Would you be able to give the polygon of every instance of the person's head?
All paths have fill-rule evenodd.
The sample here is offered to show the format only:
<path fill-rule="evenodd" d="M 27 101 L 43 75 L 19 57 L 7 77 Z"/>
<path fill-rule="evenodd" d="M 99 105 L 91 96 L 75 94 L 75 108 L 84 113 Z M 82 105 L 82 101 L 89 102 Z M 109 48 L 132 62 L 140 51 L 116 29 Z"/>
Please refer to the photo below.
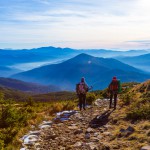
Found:
<path fill-rule="evenodd" d="M 83 76 L 81 79 L 81 82 L 85 82 L 85 78 Z"/>
<path fill-rule="evenodd" d="M 117 80 L 117 77 L 115 76 L 111 79 L 113 80 Z"/>

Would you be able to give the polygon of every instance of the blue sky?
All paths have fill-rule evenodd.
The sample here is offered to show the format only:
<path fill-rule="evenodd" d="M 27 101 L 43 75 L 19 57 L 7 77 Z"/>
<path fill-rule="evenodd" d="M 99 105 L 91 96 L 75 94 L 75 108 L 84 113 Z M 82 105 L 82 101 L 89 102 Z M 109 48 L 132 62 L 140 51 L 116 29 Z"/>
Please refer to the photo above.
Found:
<path fill-rule="evenodd" d="M 90 1 L 84 0 L 0 0 L 0 48 L 15 48 L 13 49 L 29 48 L 47 46 L 64 47 L 68 47 L 80 49 L 85 49 L 98 48 L 126 50 L 129 49 L 150 49 L 150 0 L 94 0 Z"/>

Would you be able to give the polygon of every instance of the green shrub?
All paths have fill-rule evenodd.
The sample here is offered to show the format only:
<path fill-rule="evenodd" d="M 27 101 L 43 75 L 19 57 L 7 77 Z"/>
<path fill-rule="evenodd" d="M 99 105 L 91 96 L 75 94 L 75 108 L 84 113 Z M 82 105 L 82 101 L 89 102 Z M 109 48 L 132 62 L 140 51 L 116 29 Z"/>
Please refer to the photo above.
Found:
<path fill-rule="evenodd" d="M 142 98 L 149 99 L 150 102 L 150 92 L 148 92 L 144 93 L 141 97 Z"/>
<path fill-rule="evenodd" d="M 96 99 L 96 97 L 94 93 L 88 93 L 86 97 L 86 100 L 87 104 L 91 105 Z"/>
<path fill-rule="evenodd" d="M 56 103 L 52 104 L 50 108 L 51 114 L 62 111 L 63 109 L 63 104 L 61 103 Z"/>
<path fill-rule="evenodd" d="M 4 150 L 4 141 L 2 140 L 0 140 L 0 150 Z"/>
<path fill-rule="evenodd" d="M 120 99 L 121 99 L 123 105 L 127 105 L 131 104 L 134 100 L 134 98 L 133 94 L 129 93 L 124 94 L 120 95 Z"/>
<path fill-rule="evenodd" d="M 143 104 L 136 103 L 136 104 L 131 107 L 130 106 L 130 110 L 127 114 L 127 118 L 129 119 L 138 120 L 136 119 L 140 120 L 145 119 L 150 119 L 150 104 L 149 103 Z"/>
<path fill-rule="evenodd" d="M 1 111 L 0 123 L 0 127 L 3 128 L 18 126 L 20 126 L 25 123 L 27 119 L 30 119 L 26 116 L 28 116 L 27 114 L 19 109 L 17 109 L 14 107 L 9 105 L 4 107 L 2 113 Z"/>
<path fill-rule="evenodd" d="M 0 136 L 0 141 L 2 141 L 1 145 L 2 143 L 2 146 L 5 146 L 9 144 L 12 140 L 13 138 L 14 140 L 14 138 L 18 132 L 19 131 L 19 127 L 17 128 L 13 128 L 9 127 L 11 128 L 6 128 L 1 131 Z"/>
<path fill-rule="evenodd" d="M 63 109 L 64 110 L 73 110 L 75 107 L 76 106 L 74 102 L 72 101 L 68 101 L 64 104 Z"/>
<path fill-rule="evenodd" d="M 103 98 L 101 99 L 105 98 L 109 98 L 108 88 L 105 88 L 107 89 L 94 91 L 92 92 L 95 94 L 96 98 Z"/>
<path fill-rule="evenodd" d="M 32 97 L 29 97 L 26 102 L 26 106 L 34 106 L 35 103 Z"/>

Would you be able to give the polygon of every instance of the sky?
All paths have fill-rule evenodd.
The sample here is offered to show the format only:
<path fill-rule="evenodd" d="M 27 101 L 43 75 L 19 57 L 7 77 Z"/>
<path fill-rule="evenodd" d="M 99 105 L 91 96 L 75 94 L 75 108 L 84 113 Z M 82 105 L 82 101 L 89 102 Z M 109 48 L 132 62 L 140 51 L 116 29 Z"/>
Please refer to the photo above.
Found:
<path fill-rule="evenodd" d="M 15 49 L 43 47 L 46 46 L 63 47 L 61 48 L 68 47 L 78 49 L 109 49 L 120 50 L 143 49 L 150 49 L 150 0 L 82 0 L 0 0 L 0 48 L 10 48 Z"/>

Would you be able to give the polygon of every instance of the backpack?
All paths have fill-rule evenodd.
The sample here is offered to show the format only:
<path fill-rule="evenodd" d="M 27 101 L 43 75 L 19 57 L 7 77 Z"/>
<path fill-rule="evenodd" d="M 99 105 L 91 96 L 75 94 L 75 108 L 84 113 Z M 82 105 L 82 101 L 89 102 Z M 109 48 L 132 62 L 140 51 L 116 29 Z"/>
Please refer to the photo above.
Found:
<path fill-rule="evenodd" d="M 109 86 L 109 90 L 112 91 L 118 91 L 119 89 L 119 83 L 117 79 L 116 81 L 112 81 Z"/>
<path fill-rule="evenodd" d="M 76 86 L 76 92 L 79 94 L 84 94 L 88 91 L 88 87 L 87 89 L 85 83 L 80 82 L 80 84 L 79 82 Z"/>

